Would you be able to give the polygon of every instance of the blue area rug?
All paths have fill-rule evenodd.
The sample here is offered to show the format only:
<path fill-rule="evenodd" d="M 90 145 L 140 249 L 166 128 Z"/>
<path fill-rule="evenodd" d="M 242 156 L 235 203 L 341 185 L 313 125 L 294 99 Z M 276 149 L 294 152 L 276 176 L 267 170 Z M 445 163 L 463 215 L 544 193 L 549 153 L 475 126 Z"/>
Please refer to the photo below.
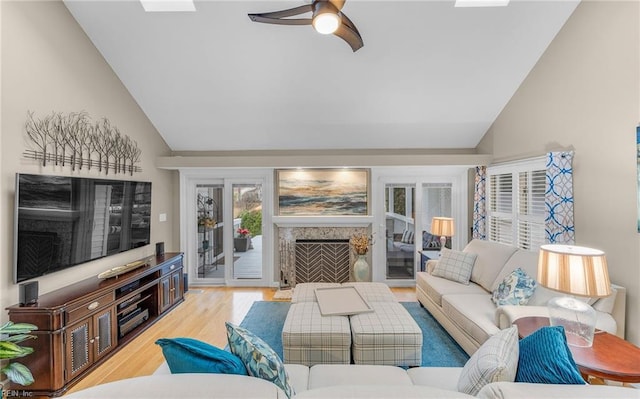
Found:
<path fill-rule="evenodd" d="M 465 364 L 469 357 L 464 351 L 439 324 L 427 310 L 420 306 L 419 302 L 400 302 L 408 311 L 420 327 L 423 333 L 422 366 L 443 367 L 459 367 Z M 260 337 L 277 352 L 282 359 L 283 354 L 281 334 L 285 319 L 290 306 L 290 302 L 277 302 L 257 301 L 252 306 L 240 325 Z"/>

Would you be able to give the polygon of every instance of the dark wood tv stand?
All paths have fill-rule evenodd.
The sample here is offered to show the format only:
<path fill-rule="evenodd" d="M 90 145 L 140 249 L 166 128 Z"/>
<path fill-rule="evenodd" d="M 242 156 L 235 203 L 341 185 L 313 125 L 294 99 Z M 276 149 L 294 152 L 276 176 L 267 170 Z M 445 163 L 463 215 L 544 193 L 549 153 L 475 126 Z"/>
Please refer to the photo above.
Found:
<path fill-rule="evenodd" d="M 35 352 L 18 360 L 29 368 L 34 376 L 35 382 L 29 386 L 13 385 L 11 389 L 28 392 L 30 396 L 59 396 L 88 373 L 157 321 L 184 300 L 183 263 L 183 253 L 167 253 L 162 256 L 145 258 L 146 264 L 134 270 L 116 277 L 105 279 L 94 277 L 83 280 L 61 289 L 40 296 L 36 304 L 25 306 L 14 305 L 7 308 L 11 321 L 31 323 L 38 327 L 35 340 L 25 341 L 24 345 L 33 347 Z"/>

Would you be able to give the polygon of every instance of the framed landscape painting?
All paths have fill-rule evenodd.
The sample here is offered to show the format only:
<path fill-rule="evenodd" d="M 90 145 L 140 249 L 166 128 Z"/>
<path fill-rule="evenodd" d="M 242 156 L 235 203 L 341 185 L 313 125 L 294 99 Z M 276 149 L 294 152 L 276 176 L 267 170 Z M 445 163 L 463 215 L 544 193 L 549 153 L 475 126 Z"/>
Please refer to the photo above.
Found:
<path fill-rule="evenodd" d="M 282 216 L 366 216 L 368 212 L 368 186 L 369 174 L 367 169 L 292 169 L 290 170 L 277 170 L 277 186 L 278 214 Z"/>

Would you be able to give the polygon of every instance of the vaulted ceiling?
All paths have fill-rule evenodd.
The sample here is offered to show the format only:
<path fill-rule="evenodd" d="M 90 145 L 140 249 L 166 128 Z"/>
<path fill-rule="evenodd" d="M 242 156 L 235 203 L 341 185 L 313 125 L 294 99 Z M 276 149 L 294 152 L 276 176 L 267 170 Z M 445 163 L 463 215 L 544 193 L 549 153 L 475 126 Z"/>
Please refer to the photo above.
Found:
<path fill-rule="evenodd" d="M 319 35 L 310 26 L 282 26 L 253 23 L 246 14 L 281 10 L 303 4 L 307 1 L 195 1 L 196 12 L 146 12 L 138 1 L 65 0 L 65 4 L 173 151 L 204 151 L 298 149 L 474 148 L 577 6 L 578 1 L 511 1 L 507 7 L 454 7 L 454 1 L 388 1 L 348 0 L 342 10 L 360 30 L 365 46 L 354 53 L 345 42 L 334 36 Z"/>

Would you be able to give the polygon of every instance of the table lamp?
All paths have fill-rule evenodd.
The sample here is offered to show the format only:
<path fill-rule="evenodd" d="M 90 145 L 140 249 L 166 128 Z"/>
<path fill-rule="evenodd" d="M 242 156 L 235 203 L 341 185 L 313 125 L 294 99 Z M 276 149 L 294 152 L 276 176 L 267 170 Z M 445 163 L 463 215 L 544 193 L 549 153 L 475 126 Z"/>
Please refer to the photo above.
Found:
<path fill-rule="evenodd" d="M 447 237 L 450 237 L 454 235 L 454 222 L 453 218 L 443 217 L 433 217 L 431 225 L 431 235 L 441 236 L 440 237 L 441 248 L 444 248 L 446 243 Z"/>
<path fill-rule="evenodd" d="M 596 311 L 585 301 L 589 298 L 605 297 L 611 294 L 610 283 L 607 268 L 607 264 L 604 252 L 596 249 L 569 245 L 549 244 L 540 246 L 537 281 L 543 286 L 553 290 L 571 295 L 562 297 L 552 298 L 548 303 L 550 322 L 552 326 L 560 325 L 564 327 L 567 341 L 571 345 L 581 347 L 592 347 L 596 320 Z M 586 297 L 579 299 L 573 296 Z"/>

